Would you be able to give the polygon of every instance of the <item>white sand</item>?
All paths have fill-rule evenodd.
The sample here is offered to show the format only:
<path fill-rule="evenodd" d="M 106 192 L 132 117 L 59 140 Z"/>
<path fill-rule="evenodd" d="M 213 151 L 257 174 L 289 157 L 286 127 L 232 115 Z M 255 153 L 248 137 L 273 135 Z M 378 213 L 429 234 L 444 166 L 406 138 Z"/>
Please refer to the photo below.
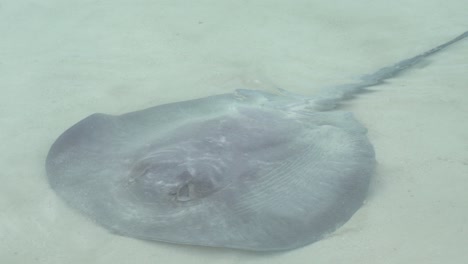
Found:
<path fill-rule="evenodd" d="M 111 234 L 66 206 L 49 188 L 44 170 L 44 161 L 49 148 L 58 135 L 77 121 L 94 112 L 117 114 L 165 103 L 231 91 L 237 87 L 266 88 L 269 82 L 295 92 L 312 95 L 316 88 L 340 83 L 434 47 L 468 30 L 467 2 L 462 0 L 366 1 L 341 1 L 340 5 L 316 1 L 207 1 L 105 0 L 97 1 L 29 0 L 12 0 L 0 2 L 0 137 L 1 141 L 0 230 L 0 263 L 334 263 L 466 263 L 468 253 L 468 39 L 431 58 L 430 63 L 392 80 L 387 84 L 372 88 L 376 92 L 363 95 L 345 105 L 369 128 L 369 136 L 375 147 L 379 165 L 367 204 L 344 226 L 328 238 L 306 247 L 281 254 L 260 255 L 237 251 L 151 243 Z M 254 83 L 258 77 L 263 83 Z"/>

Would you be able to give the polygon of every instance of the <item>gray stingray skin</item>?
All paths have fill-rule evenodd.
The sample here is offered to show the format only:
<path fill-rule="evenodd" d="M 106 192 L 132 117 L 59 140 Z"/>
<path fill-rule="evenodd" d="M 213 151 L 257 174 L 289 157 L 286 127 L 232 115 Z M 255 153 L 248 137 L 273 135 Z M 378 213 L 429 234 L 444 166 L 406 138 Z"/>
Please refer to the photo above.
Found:
<path fill-rule="evenodd" d="M 370 179 L 375 167 L 374 151 L 366 136 L 366 130 L 350 113 L 333 110 L 342 101 L 370 86 L 379 84 L 403 71 L 428 56 L 467 36 L 467 32 L 455 39 L 418 56 L 385 68 L 363 78 L 361 82 L 328 89 L 311 98 L 306 98 L 281 90 L 281 94 L 273 94 L 255 90 L 237 90 L 236 92 L 158 106 L 117 116 L 94 114 L 77 123 L 62 134 L 51 147 L 46 162 L 46 169 L 51 187 L 72 207 L 77 209 L 99 224 L 119 234 L 144 239 L 175 243 L 265 251 L 293 249 L 315 242 L 345 223 L 360 207 L 365 199 Z"/>

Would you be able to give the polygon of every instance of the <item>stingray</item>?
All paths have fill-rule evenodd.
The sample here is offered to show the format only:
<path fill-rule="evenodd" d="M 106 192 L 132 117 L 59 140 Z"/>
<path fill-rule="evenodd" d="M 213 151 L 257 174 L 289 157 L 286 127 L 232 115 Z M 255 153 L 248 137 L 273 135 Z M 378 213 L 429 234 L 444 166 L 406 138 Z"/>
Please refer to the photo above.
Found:
<path fill-rule="evenodd" d="M 348 221 L 366 200 L 370 180 L 376 166 L 374 150 L 366 135 L 366 128 L 349 113 L 336 109 L 339 104 L 370 87 L 396 76 L 427 57 L 466 37 L 467 31 L 453 40 L 414 57 L 362 77 L 359 82 L 326 89 L 312 97 L 301 96 L 279 89 L 277 93 L 243 89 L 230 93 L 162 105 L 116 116 L 96 113 L 82 120 L 64 132 L 51 147 L 45 164 L 51 188 L 69 205 L 104 227 L 118 234 L 142 239 L 172 243 L 262 251 L 288 250 L 304 246 L 319 240 Z"/>

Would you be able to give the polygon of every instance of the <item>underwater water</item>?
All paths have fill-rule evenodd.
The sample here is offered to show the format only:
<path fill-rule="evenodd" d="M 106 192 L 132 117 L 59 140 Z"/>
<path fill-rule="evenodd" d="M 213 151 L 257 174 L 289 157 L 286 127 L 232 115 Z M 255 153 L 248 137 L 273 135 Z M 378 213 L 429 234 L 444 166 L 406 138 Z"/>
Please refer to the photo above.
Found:
<path fill-rule="evenodd" d="M 91 113 L 120 114 L 163 104 L 230 92 L 239 88 L 273 91 L 277 87 L 302 95 L 311 96 L 320 89 L 353 81 L 363 75 L 426 51 L 455 37 L 468 29 L 465 1 L 345 1 L 335 4 L 317 1 L 170 1 L 2 1 L 0 9 L 0 137 L 3 143 L 0 158 L 3 183 L 0 187 L 0 263 L 118 263 L 163 261 L 167 263 L 302 263 L 312 260 L 316 263 L 399 263 L 414 262 L 437 263 L 461 263 L 466 259 L 467 229 L 468 145 L 468 89 L 468 43 L 466 39 L 431 57 L 407 72 L 371 89 L 340 106 L 340 110 L 351 111 L 368 130 L 368 136 L 376 151 L 377 168 L 365 203 L 346 224 L 320 241 L 292 251 L 270 254 L 258 254 L 237 250 L 177 245 L 145 241 L 113 234 L 66 205 L 49 186 L 44 165 L 50 146 L 63 131 Z"/>

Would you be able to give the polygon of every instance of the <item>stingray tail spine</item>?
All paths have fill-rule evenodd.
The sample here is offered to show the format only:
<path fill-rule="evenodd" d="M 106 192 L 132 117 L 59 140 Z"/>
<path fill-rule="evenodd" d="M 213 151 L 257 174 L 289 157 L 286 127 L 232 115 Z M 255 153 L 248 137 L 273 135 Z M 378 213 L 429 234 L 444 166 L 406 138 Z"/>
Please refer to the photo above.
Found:
<path fill-rule="evenodd" d="M 390 66 L 384 67 L 371 74 L 365 75 L 360 78 L 361 82 L 341 85 L 326 89 L 320 93 L 318 95 L 313 101 L 314 108 L 322 111 L 334 109 L 342 101 L 346 100 L 359 93 L 364 91 L 365 88 L 381 84 L 385 82 L 385 80 L 395 77 L 407 70 L 424 59 L 467 37 L 468 37 L 468 30 L 466 32 L 447 42 L 418 55 L 408 59 L 403 60 Z"/>

